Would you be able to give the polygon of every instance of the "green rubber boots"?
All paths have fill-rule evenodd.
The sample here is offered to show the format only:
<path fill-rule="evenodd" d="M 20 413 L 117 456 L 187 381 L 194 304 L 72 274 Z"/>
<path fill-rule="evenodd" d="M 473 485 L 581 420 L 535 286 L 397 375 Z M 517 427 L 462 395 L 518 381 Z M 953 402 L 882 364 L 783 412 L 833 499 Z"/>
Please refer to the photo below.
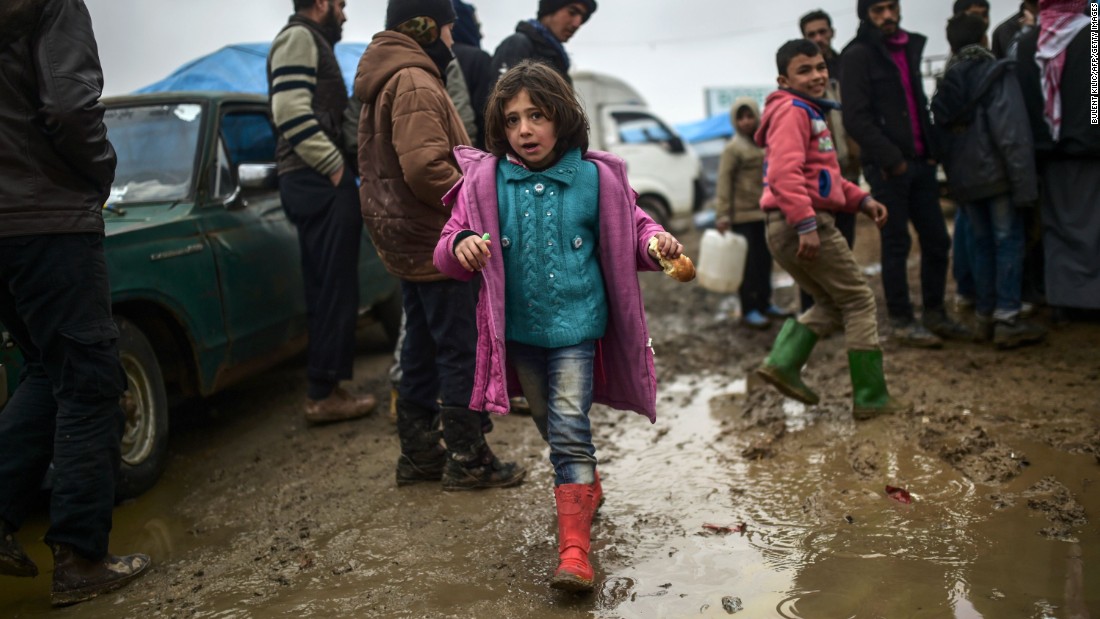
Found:
<path fill-rule="evenodd" d="M 907 413 L 912 411 L 912 404 L 892 397 L 889 393 L 886 385 L 883 366 L 883 353 L 881 349 L 873 350 L 848 350 L 848 356 L 853 395 L 853 417 L 857 420 L 867 420 L 880 415 L 890 414 Z"/>
<path fill-rule="evenodd" d="M 775 387 L 786 396 L 808 405 L 816 405 L 819 401 L 819 396 L 808 387 L 801 379 L 801 371 L 816 344 L 818 337 L 812 330 L 795 320 L 789 318 L 784 324 L 773 345 L 771 353 L 760 367 L 755 371 L 756 375 Z"/>

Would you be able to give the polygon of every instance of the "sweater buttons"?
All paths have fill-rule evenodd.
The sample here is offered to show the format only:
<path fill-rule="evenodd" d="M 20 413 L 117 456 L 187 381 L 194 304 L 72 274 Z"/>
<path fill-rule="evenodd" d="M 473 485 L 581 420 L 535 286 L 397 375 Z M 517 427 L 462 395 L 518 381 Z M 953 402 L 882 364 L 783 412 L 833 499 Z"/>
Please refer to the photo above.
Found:
<path fill-rule="evenodd" d="M 502 248 L 506 248 L 510 247 L 511 242 L 509 237 L 506 237 L 506 236 L 501 238 L 501 244 Z"/>
<path fill-rule="evenodd" d="M 533 188 L 536 196 L 542 196 L 545 191 L 545 186 L 541 183 L 537 183 Z"/>
<path fill-rule="evenodd" d="M 574 238 L 572 242 L 574 249 L 579 249 L 581 248 L 583 244 L 583 240 L 578 236 L 579 237 Z"/>
<path fill-rule="evenodd" d="M 555 278 L 555 274 L 554 273 L 550 273 L 549 276 L 550 279 L 554 279 Z"/>

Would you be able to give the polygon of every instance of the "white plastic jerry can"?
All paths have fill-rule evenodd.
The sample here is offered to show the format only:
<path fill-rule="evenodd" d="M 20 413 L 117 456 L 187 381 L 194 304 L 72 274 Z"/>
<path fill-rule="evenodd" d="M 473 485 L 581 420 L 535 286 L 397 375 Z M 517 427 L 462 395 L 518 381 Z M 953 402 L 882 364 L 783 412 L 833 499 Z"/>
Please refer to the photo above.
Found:
<path fill-rule="evenodd" d="M 732 232 L 721 233 L 713 229 L 707 229 L 702 237 L 697 268 L 697 277 L 700 285 L 709 290 L 719 293 L 734 293 L 738 291 L 743 279 L 748 246 L 747 238 Z"/>

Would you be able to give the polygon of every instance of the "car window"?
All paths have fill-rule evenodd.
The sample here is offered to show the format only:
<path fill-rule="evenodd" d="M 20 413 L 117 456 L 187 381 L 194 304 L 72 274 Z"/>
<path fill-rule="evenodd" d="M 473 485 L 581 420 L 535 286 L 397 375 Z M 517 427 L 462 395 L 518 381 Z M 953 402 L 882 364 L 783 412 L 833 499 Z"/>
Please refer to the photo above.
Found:
<path fill-rule="evenodd" d="M 120 203 L 172 201 L 186 199 L 192 193 L 203 106 L 193 103 L 168 104 L 109 108 L 105 115 L 108 137 L 115 149 L 118 160 L 108 203 Z"/>
<path fill-rule="evenodd" d="M 275 163 L 276 142 L 275 133 L 267 115 L 259 112 L 232 112 L 224 115 L 221 124 L 221 133 L 226 145 L 230 162 L 235 166 L 244 163 Z"/>
<path fill-rule="evenodd" d="M 219 139 L 218 144 L 216 165 L 211 168 L 211 172 L 213 176 L 211 185 L 214 189 L 213 194 L 214 199 L 226 198 L 232 194 L 236 189 L 237 185 L 230 164 L 230 160 L 224 140 Z"/>
<path fill-rule="evenodd" d="M 672 134 L 661 121 L 654 117 L 646 114 L 633 112 L 616 112 L 611 114 L 617 125 L 620 141 L 625 144 L 641 144 L 652 143 L 666 145 L 672 138 Z"/>

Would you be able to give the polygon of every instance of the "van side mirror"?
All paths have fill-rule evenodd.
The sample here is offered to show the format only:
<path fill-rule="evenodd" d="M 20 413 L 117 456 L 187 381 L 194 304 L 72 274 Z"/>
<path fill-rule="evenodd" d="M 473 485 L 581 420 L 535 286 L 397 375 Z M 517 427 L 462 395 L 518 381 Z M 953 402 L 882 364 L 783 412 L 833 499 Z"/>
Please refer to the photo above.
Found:
<path fill-rule="evenodd" d="M 278 179 L 275 163 L 241 163 L 237 169 L 239 182 L 241 190 L 273 190 L 278 188 Z"/>
<path fill-rule="evenodd" d="M 668 141 L 668 149 L 671 154 L 681 154 L 686 152 L 686 147 L 681 137 L 677 135 L 672 135 Z"/>

